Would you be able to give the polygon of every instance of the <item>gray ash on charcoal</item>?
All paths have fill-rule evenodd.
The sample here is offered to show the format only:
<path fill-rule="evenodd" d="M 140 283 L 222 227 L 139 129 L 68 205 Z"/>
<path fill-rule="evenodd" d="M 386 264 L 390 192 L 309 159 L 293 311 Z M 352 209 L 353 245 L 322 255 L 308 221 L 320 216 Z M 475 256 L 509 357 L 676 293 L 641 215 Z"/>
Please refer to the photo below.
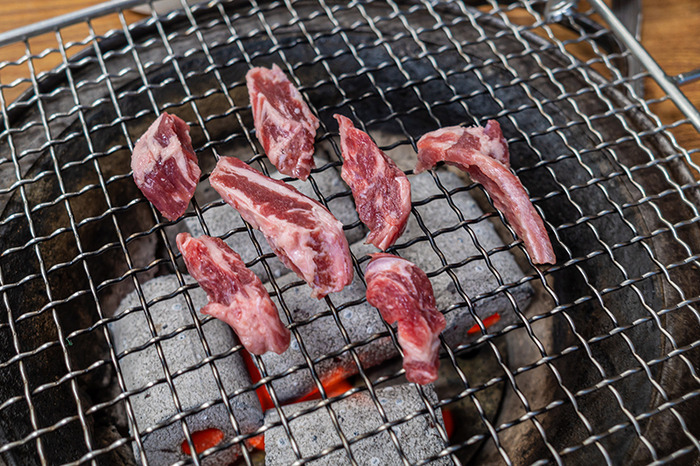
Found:
<path fill-rule="evenodd" d="M 405 456 L 412 463 L 437 456 L 446 446 L 434 422 L 443 423 L 440 409 L 435 409 L 435 421 L 428 413 L 413 416 L 416 412 L 427 411 L 426 403 L 421 397 L 415 384 L 403 384 L 377 389 L 376 394 L 389 422 L 411 418 L 391 427 Z M 302 458 L 307 458 L 318 454 L 325 449 L 343 445 L 326 407 L 317 407 L 318 400 L 284 406 L 282 410 L 286 419 L 298 415 L 288 423 L 292 436 L 298 447 Z M 341 431 L 348 441 L 371 432 L 376 432 L 384 425 L 378 409 L 367 391 L 354 394 L 346 398 L 332 402 L 330 406 L 337 418 Z M 403 464 L 398 451 L 388 432 L 384 430 L 378 433 L 359 440 L 349 446 L 355 460 L 360 465 L 390 465 Z M 291 446 L 291 440 L 280 423 L 280 418 L 276 408 L 265 412 L 265 424 L 272 427 L 265 432 L 266 465 L 290 464 L 297 459 Z M 347 452 L 342 448 L 315 460 L 309 464 L 334 466 L 349 463 Z M 432 388 L 425 386 L 422 390 L 429 404 L 435 406 L 438 398 Z M 448 457 L 440 457 L 426 464 L 442 465 L 453 464 Z M 304 414 L 298 414 L 307 410 L 312 410 Z"/>
<path fill-rule="evenodd" d="M 223 431 L 225 443 L 236 435 L 210 365 L 201 363 L 206 357 L 202 341 L 194 325 L 192 316 L 182 291 L 167 299 L 162 298 L 174 293 L 180 286 L 174 274 L 155 278 L 141 285 L 146 302 L 159 298 L 147 307 L 161 345 L 168 372 L 173 375 L 182 370 L 172 380 L 183 411 L 201 409 L 186 416 L 185 420 L 191 433 L 212 428 Z M 146 456 L 150 464 L 168 464 L 190 457 L 182 452 L 181 445 L 185 438 L 181 423 L 176 421 L 162 427 L 155 428 L 178 414 L 171 391 L 165 382 L 147 386 L 165 377 L 163 364 L 159 356 L 137 293 L 133 292 L 123 300 L 116 314 L 117 319 L 110 327 L 127 389 L 131 391 L 146 389 L 129 397 L 143 441 Z M 209 346 L 225 392 L 229 394 L 250 386 L 251 381 L 239 351 L 220 357 L 239 343 L 229 327 L 221 321 L 209 318 L 202 325 L 202 332 Z M 242 434 L 251 432 L 262 426 L 262 412 L 256 394 L 250 390 L 235 396 L 228 395 L 234 416 Z M 240 448 L 236 446 L 216 453 L 209 457 L 207 464 L 228 464 L 239 456 Z M 205 319 L 198 311 L 208 301 L 205 294 L 199 287 L 188 291 L 199 319 Z M 185 276 L 188 283 L 194 282 L 189 276 Z M 143 433 L 147 429 L 154 429 L 153 433 Z"/>
<path fill-rule="evenodd" d="M 284 303 L 292 315 L 305 350 L 312 359 L 338 352 L 338 354 L 314 364 L 314 369 L 321 380 L 325 381 L 332 375 L 341 373 L 347 376 L 355 374 L 359 371 L 349 351 L 339 352 L 346 343 L 325 300 L 318 300 L 310 296 L 310 290 L 306 285 L 294 286 L 283 292 Z M 339 317 L 348 335 L 350 341 L 357 344 L 387 330 L 378 311 L 364 301 L 365 287 L 361 280 L 356 276 L 353 282 L 340 292 L 330 294 L 328 298 L 335 305 L 343 307 L 338 310 Z M 298 365 L 298 369 L 271 383 L 280 402 L 285 403 L 299 398 L 315 388 L 314 380 L 302 352 L 300 343 L 293 334 L 290 348 L 282 354 L 266 353 L 261 358 L 269 376 L 281 374 Z M 363 367 L 372 367 L 399 354 L 389 338 L 383 337 L 356 347 L 357 354 Z M 287 274 L 277 283 L 283 287 L 286 282 L 295 283 L 299 279 L 293 274 Z M 283 314 L 281 304 L 279 313 Z M 283 322 L 288 320 L 282 315 Z"/>

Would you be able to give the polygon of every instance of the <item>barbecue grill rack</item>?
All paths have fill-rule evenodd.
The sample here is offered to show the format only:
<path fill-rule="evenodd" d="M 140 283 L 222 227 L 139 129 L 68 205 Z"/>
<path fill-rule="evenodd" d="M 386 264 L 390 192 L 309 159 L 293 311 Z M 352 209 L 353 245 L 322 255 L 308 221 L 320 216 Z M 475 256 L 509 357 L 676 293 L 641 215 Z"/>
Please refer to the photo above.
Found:
<path fill-rule="evenodd" d="M 544 219 L 559 260 L 555 266 L 537 267 L 478 185 L 445 189 L 442 169 L 431 175 L 440 194 L 415 202 L 413 212 L 423 232 L 400 240 L 392 251 L 400 255 L 416 244 L 428 244 L 443 265 L 428 272 L 432 279 L 478 262 L 492 272 L 496 285 L 487 293 L 475 295 L 455 281 L 461 300 L 440 311 L 450 313 L 498 296 L 507 301 L 512 324 L 490 327 L 473 311 L 478 332 L 464 343 L 444 346 L 436 400 L 416 386 L 424 407 L 359 436 L 342 430 L 333 416 L 338 441 L 318 454 L 304 456 L 271 384 L 282 375 L 268 373 L 261 358 L 254 358 L 263 379 L 238 391 L 248 394 L 264 384 L 269 390 L 297 465 L 341 451 L 349 464 L 360 441 L 386 433 L 403 464 L 427 464 L 440 459 L 455 463 L 562 464 L 693 463 L 700 452 L 699 404 L 700 293 L 697 166 L 670 131 L 677 126 L 698 123 L 698 114 L 677 92 L 666 91 L 688 118 L 663 125 L 639 92 L 639 83 L 658 74 L 643 56 L 619 44 L 619 29 L 600 25 L 608 10 L 600 2 L 554 15 L 560 24 L 547 23 L 545 1 L 469 5 L 459 2 L 277 1 L 263 4 L 254 1 L 211 2 L 151 16 L 131 23 L 125 10 L 137 1 L 117 2 L 0 40 L 10 58 L 0 62 L 0 70 L 26 68 L 26 79 L 0 83 L 0 203 L 0 293 L 0 464 L 150 463 L 142 445 L 147 434 L 171 424 L 180 425 L 190 451 L 195 451 L 188 417 L 213 405 L 225 405 L 236 436 L 179 462 L 198 464 L 271 428 L 241 433 L 215 362 L 243 350 L 238 344 L 218 355 L 202 340 L 206 358 L 173 374 L 162 358 L 163 373 L 150 382 L 166 385 L 178 404 L 173 379 L 201 367 L 211 367 L 222 396 L 177 414 L 158 425 L 136 427 L 132 398 L 149 386 L 127 391 L 121 367 L 126 354 L 116 350 L 110 328 L 128 313 L 148 316 L 153 304 L 175 296 L 186 296 L 192 323 L 166 333 L 152 326 L 145 347 L 157 348 L 188 331 L 204 334 L 190 297 L 197 285 L 189 284 L 170 234 L 185 221 L 165 222 L 135 188 L 129 171 L 129 154 L 136 139 L 161 110 L 175 113 L 188 121 L 205 179 L 218 156 L 235 154 L 259 168 L 269 170 L 254 134 L 243 77 L 250 66 L 279 65 L 293 80 L 322 122 L 318 137 L 328 159 L 313 172 L 310 183 L 323 203 L 350 196 L 349 190 L 329 196 L 313 180 L 341 165 L 332 113 L 343 112 L 378 140 L 389 155 L 414 151 L 417 138 L 436 127 L 499 120 L 510 145 L 514 167 Z M 330 316 L 346 339 L 343 349 L 358 366 L 351 390 L 329 397 L 315 370 L 311 372 L 322 399 L 313 409 L 333 413 L 334 406 L 355 394 L 368 394 L 380 414 L 377 389 L 403 381 L 399 360 L 377 368 L 364 367 L 357 355 L 369 341 L 350 341 L 339 315 L 354 304 L 330 297 L 323 312 L 291 326 L 295 339 L 312 320 Z M 487 249 L 472 235 L 479 254 L 453 257 L 442 252 L 440 237 L 461 230 L 470 233 L 483 222 L 497 227 L 505 245 Z M 395 432 L 420 415 L 432 420 L 444 446 L 431 456 L 415 459 Z M 285 316 L 291 314 L 283 299 L 301 283 L 278 283 L 259 242 L 246 226 L 226 233 L 246 238 L 259 254 L 250 264 L 263 264 Z M 176 272 L 180 285 L 149 302 L 140 290 L 151 277 Z M 205 214 L 223 201 L 197 197 L 187 215 L 208 232 Z M 523 272 L 518 280 L 504 280 L 493 257 L 513 254 Z M 452 201 L 465 192 L 478 200 L 485 214 L 465 219 Z M 438 202 L 447 202 L 455 212 L 453 223 L 437 229 L 430 212 Z M 142 303 L 123 314 L 113 314 L 121 297 L 135 288 Z M 32 38 L 48 31 L 57 45 L 38 52 L 31 48 Z M 240 464 L 258 464 L 263 454 L 242 447 Z M 118 17 L 122 29 L 99 33 L 100 19 Z M 529 308 L 513 296 L 523 285 L 535 292 Z M 310 356 L 299 341 L 307 368 L 339 355 Z M 72 26 L 86 30 L 84 39 L 69 43 L 63 36 Z M 440 410 L 457 416 L 454 430 L 440 424 Z M 355 256 L 356 273 L 361 273 L 368 256 Z M 648 67 L 630 75 L 628 71 L 638 59 Z M 396 337 L 388 325 L 374 339 Z M 363 227 L 357 222 L 345 225 L 347 233 Z M 52 69 L 41 68 L 52 59 L 60 64 Z"/>

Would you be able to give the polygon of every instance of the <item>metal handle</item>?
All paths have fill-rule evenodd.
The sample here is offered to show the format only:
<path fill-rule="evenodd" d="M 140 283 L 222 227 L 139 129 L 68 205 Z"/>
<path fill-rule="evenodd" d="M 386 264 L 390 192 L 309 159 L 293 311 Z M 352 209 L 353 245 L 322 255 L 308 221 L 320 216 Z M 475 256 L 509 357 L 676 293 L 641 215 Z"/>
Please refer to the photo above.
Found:
<path fill-rule="evenodd" d="M 700 79 L 700 68 L 697 68 L 691 71 L 679 74 L 672 78 L 676 83 L 677 85 L 681 86 L 695 81 Z"/>
<path fill-rule="evenodd" d="M 651 76 L 669 96 L 679 109 L 688 119 L 691 122 L 698 132 L 700 132 L 700 113 L 685 95 L 679 88 L 674 80 L 668 76 L 653 58 L 646 50 L 625 27 L 602 0 L 589 0 L 590 4 L 610 27 L 612 31 L 618 38 L 631 52 L 647 70 Z"/>
<path fill-rule="evenodd" d="M 110 13 L 135 6 L 146 2 L 146 0 L 112 0 L 89 7 L 25 26 L 8 31 L 0 34 L 0 47 L 15 42 L 23 40 L 44 33 L 56 30 L 63 27 L 85 21 L 88 18 L 92 18 Z"/>

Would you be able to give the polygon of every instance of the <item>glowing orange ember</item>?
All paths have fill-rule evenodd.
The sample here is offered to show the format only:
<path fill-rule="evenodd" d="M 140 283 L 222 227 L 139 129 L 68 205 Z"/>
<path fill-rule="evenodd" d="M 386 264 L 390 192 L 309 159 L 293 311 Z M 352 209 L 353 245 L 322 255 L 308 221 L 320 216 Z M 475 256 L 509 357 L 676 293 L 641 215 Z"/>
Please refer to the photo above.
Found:
<path fill-rule="evenodd" d="M 483 319 L 483 324 L 486 330 L 487 329 L 499 321 L 501 317 L 497 312 Z M 479 325 L 475 324 L 467 332 L 467 334 L 474 334 L 480 331 Z"/>
<path fill-rule="evenodd" d="M 443 421 L 447 437 L 450 439 L 454 430 L 454 421 L 452 413 L 449 409 L 443 408 L 441 409 L 442 413 Z"/>
<path fill-rule="evenodd" d="M 200 453 L 219 444 L 224 439 L 224 432 L 215 428 L 210 428 L 200 431 L 194 432 L 192 435 L 192 439 L 196 452 Z M 187 455 L 192 454 L 187 440 L 184 440 L 181 445 L 182 452 Z"/>
<path fill-rule="evenodd" d="M 252 449 L 263 450 L 264 452 L 265 447 L 264 434 L 260 434 L 251 438 L 246 441 L 249 447 L 254 448 Z"/>
<path fill-rule="evenodd" d="M 328 376 L 322 380 L 322 385 L 328 397 L 332 397 L 340 395 L 351 389 L 352 385 L 348 382 L 347 378 L 351 375 L 342 369 L 338 368 Z M 261 374 L 253 361 L 252 357 L 247 351 L 243 350 L 242 353 L 244 362 L 249 373 L 253 384 L 259 382 L 261 378 Z M 263 411 L 274 408 L 274 403 L 266 387 L 262 385 L 255 390 L 258 397 Z M 247 440 L 247 444 L 251 447 L 260 450 L 264 450 L 264 434 L 260 434 Z M 321 398 L 318 388 L 314 389 L 292 402 L 295 403 Z"/>
<path fill-rule="evenodd" d="M 337 369 L 332 373 L 323 379 L 322 384 L 326 393 L 330 397 L 341 395 L 353 387 L 347 380 L 348 373 L 341 369 Z M 253 383 L 256 383 L 262 378 L 250 355 L 247 351 L 242 351 L 243 358 Z M 273 408 L 274 404 L 268 390 L 264 385 L 257 388 L 256 393 L 260 401 L 263 411 Z M 321 398 L 318 388 L 314 388 L 313 390 L 295 400 L 294 403 Z"/>
<path fill-rule="evenodd" d="M 350 374 L 342 369 L 338 368 L 321 382 L 323 386 L 327 396 L 331 397 L 340 395 L 351 389 L 352 385 L 348 382 L 347 378 Z M 298 402 L 312 400 L 321 398 L 318 388 L 316 388 L 297 400 L 295 401 Z"/>
<path fill-rule="evenodd" d="M 243 350 L 242 355 L 247 369 L 250 375 L 252 383 L 254 384 L 260 381 L 261 375 L 254 363 L 251 356 L 247 351 Z M 268 409 L 273 408 L 274 404 L 269 393 L 264 385 L 262 385 L 256 389 L 256 393 L 259 399 L 263 412 Z"/>

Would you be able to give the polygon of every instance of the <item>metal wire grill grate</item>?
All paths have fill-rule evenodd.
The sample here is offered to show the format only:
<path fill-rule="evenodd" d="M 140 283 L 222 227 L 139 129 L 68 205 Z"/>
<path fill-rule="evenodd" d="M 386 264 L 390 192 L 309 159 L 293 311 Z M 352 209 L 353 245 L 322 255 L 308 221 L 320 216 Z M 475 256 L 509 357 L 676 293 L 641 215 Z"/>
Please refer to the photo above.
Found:
<path fill-rule="evenodd" d="M 95 17 L 84 21 L 85 39 L 66 42 L 62 28 L 53 32 L 57 47 L 35 52 L 30 38 L 10 46 L 18 58 L 0 63 L 0 69 L 25 68 L 27 78 L 0 83 L 1 242 L 0 271 L 3 317 L 0 321 L 0 457 L 9 464 L 150 463 L 144 444 L 149 435 L 174 425 L 194 452 L 192 418 L 214 406 L 223 406 L 233 435 L 202 454 L 183 455 L 179 463 L 199 463 L 281 427 L 285 448 L 298 465 L 333 457 L 362 465 L 362 441 L 381 438 L 403 464 L 488 462 L 521 463 L 661 463 L 693 461 L 699 453 L 697 410 L 700 315 L 697 310 L 699 253 L 697 177 L 700 169 L 669 131 L 687 121 L 662 124 L 634 86 L 648 74 L 625 75 L 628 52 L 617 47 L 610 30 L 595 25 L 596 13 L 584 10 L 564 27 L 543 21 L 543 2 L 494 4 L 473 8 L 459 2 L 284 1 L 219 2 L 193 7 L 131 23 L 123 10 L 113 12 L 122 29 L 98 35 Z M 224 202 L 201 189 L 184 219 L 166 223 L 134 187 L 127 161 L 134 142 L 159 112 L 169 111 L 188 121 L 203 172 L 209 174 L 218 156 L 235 155 L 270 173 L 255 137 L 243 78 L 250 67 L 276 63 L 290 76 L 320 119 L 318 166 L 309 181 L 312 191 L 335 215 L 350 198 L 349 189 L 330 190 L 323 177 L 338 177 L 340 158 L 333 113 L 347 114 L 408 170 L 418 137 L 432 128 L 498 119 L 509 141 L 514 167 L 543 216 L 560 261 L 550 268 L 535 267 L 517 238 L 480 187 L 441 168 L 429 174 L 430 194 L 415 198 L 411 217 L 417 227 L 391 250 L 400 255 L 424 258 L 428 274 L 450 298 L 440 311 L 467 320 L 460 338 L 444 337 L 441 378 L 434 398 L 425 388 L 413 387 L 422 405 L 396 417 L 381 400 L 381 388 L 406 381 L 398 364 L 373 362 L 369 355 L 381 341 L 399 352 L 394 330 L 385 324 L 359 338 L 348 316 L 362 308 L 364 293 L 333 296 L 303 312 L 296 308 L 295 295 L 309 293 L 299 281 L 276 273 L 275 257 L 246 224 L 214 231 Z M 255 251 L 248 264 L 257 268 L 290 325 L 299 358 L 282 370 L 274 359 L 254 357 L 260 380 L 233 387 L 221 368 L 225 361 L 244 352 L 239 344 L 221 350 L 205 331 L 212 318 L 198 319 L 194 285 L 188 280 L 171 236 L 189 223 Z M 265 386 L 278 419 L 250 431 L 236 409 L 238 399 Z M 344 430 L 342 402 L 366 394 L 379 425 L 366 433 Z M 285 379 L 304 373 L 321 400 L 300 411 L 282 410 Z M 152 424 L 140 425 L 134 399 L 161 386 L 172 402 L 171 414 Z M 429 419 L 443 448 L 422 456 L 400 435 L 414 419 Z M 326 414 L 336 437 L 320 450 L 310 451 L 301 432 L 308 414 Z M 191 407 L 181 381 L 204 367 L 218 395 Z M 130 386 L 125 360 L 151 350 L 160 369 L 139 386 Z M 166 330 L 155 316 L 154 307 L 178 297 L 185 299 L 188 323 Z M 138 316 L 149 337 L 132 348 L 118 349 L 113 327 Z M 183 365 L 168 355 L 169 344 L 192 334 L 202 347 L 198 362 Z M 344 358 L 352 369 L 347 390 L 333 394 L 324 375 L 329 365 Z M 334 349 L 318 354 L 309 334 L 320 326 L 333 333 Z M 153 296 L 144 285 L 155 276 L 174 274 L 176 285 Z M 361 278 L 369 249 L 354 245 L 355 272 Z M 240 447 L 238 462 L 260 463 L 261 452 Z M 359 220 L 348 220 L 345 233 L 362 238 L 364 230 Z M 477 271 L 487 278 L 480 288 L 464 277 Z M 496 325 L 483 310 L 498 307 L 501 320 Z M 117 304 L 130 291 L 137 301 L 123 309 Z M 58 67 L 44 73 L 40 65 L 53 58 Z M 466 208 L 474 197 L 482 210 Z M 517 260 L 517 273 L 504 264 Z"/>

